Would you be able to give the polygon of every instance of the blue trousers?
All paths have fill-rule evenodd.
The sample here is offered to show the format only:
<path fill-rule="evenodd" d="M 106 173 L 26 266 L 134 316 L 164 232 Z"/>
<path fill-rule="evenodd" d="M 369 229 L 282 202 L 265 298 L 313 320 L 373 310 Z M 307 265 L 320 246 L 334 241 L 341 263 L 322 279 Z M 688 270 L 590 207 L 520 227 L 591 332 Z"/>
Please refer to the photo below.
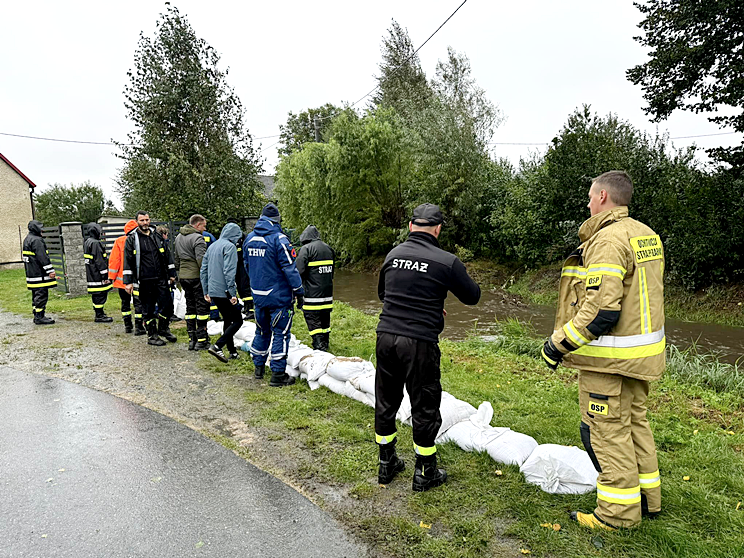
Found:
<path fill-rule="evenodd" d="M 255 366 L 264 366 L 268 358 L 270 362 L 270 369 L 274 372 L 281 374 L 285 371 L 294 312 L 293 307 L 277 308 L 266 308 L 256 306 L 255 311 L 256 333 L 251 346 L 251 353 Z"/>

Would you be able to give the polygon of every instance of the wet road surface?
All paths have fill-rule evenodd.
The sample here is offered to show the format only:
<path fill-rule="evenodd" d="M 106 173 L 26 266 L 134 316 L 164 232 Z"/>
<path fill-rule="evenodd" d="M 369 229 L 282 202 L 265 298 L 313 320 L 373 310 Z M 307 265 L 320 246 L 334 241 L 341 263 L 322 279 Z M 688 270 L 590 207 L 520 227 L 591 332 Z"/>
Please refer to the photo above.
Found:
<path fill-rule="evenodd" d="M 351 541 L 330 517 L 299 493 L 198 433 L 162 415 L 113 396 L 61 380 L 31 374 L 0 366 L 0 541 L 0 557 L 154 557 L 185 556 L 226 557 L 347 557 L 366 556 L 365 549 Z"/>

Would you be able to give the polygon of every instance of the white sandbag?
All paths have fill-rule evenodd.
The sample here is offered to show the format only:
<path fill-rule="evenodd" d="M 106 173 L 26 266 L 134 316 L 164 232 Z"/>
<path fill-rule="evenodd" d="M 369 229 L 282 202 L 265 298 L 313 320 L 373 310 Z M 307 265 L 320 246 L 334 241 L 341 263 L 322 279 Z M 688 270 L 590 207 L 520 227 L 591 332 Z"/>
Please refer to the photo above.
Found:
<path fill-rule="evenodd" d="M 299 369 L 300 360 L 304 357 L 308 355 L 312 354 L 313 350 L 311 348 L 304 346 L 293 349 L 290 347 L 287 358 L 287 362 L 288 366 L 294 368 Z"/>
<path fill-rule="evenodd" d="M 315 390 L 319 388 L 320 386 L 319 382 L 317 381 L 312 381 L 308 380 L 307 382 L 309 387 L 311 390 Z M 303 379 L 307 380 L 307 378 L 306 374 L 302 373 L 300 377 Z"/>
<path fill-rule="evenodd" d="M 347 381 L 341 381 L 334 378 L 328 374 L 324 374 L 318 379 L 318 383 L 326 387 L 332 391 L 340 395 L 354 399 L 374 408 L 374 398 L 367 394 L 360 391 L 355 388 Z"/>
<path fill-rule="evenodd" d="M 321 376 L 325 374 L 328 363 L 336 356 L 334 354 L 316 350 L 300 359 L 299 367 L 300 371 L 306 373 L 309 381 L 317 381 Z"/>
<path fill-rule="evenodd" d="M 372 369 L 368 372 L 350 379 L 351 384 L 357 389 L 368 394 L 373 395 L 375 394 L 375 379 L 376 373 L 373 366 Z"/>
<path fill-rule="evenodd" d="M 335 379 L 341 381 L 347 381 L 359 376 L 375 370 L 374 365 L 370 362 L 358 357 L 336 357 L 329 362 L 326 373 Z"/>
<path fill-rule="evenodd" d="M 285 368 L 285 372 L 290 376 L 295 378 L 299 378 L 300 374 L 300 373 L 299 369 L 296 369 L 288 366 Z"/>
<path fill-rule="evenodd" d="M 235 333 L 234 338 L 243 341 L 250 341 L 254 338 L 256 329 L 256 325 L 252 322 L 244 321 L 240 329 Z"/>
<path fill-rule="evenodd" d="M 218 321 L 209 320 L 207 324 L 207 331 L 209 335 L 222 335 L 223 331 L 223 321 L 217 322 Z"/>
<path fill-rule="evenodd" d="M 485 444 L 485 451 L 497 462 L 509 465 L 521 465 L 529 458 L 531 454 L 538 445 L 534 438 L 525 434 L 524 434 L 507 429 Z M 491 427 L 494 431 L 502 429 Z"/>
<path fill-rule="evenodd" d="M 439 435 L 445 432 L 454 425 L 462 421 L 470 418 L 470 416 L 476 414 L 476 409 L 470 404 L 456 398 L 447 392 L 443 390 L 440 407 L 440 412 L 442 419 L 442 424 L 439 430 Z"/>
<path fill-rule="evenodd" d="M 174 298 L 173 296 L 174 315 L 180 319 L 184 319 L 186 314 L 186 302 L 184 292 L 177 288 L 173 290 Z"/>
<path fill-rule="evenodd" d="M 574 446 L 565 446 L 553 444 L 540 444 L 520 468 L 527 482 L 538 485 L 544 491 L 554 494 L 583 494 L 591 492 L 596 488 L 596 482 L 598 474 L 586 452 Z"/>

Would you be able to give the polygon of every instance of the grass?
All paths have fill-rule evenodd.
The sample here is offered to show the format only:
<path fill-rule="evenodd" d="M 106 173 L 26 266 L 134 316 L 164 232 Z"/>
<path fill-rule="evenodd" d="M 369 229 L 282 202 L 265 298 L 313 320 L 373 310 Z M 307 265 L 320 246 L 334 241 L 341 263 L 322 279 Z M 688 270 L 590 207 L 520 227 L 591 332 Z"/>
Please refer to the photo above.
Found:
<path fill-rule="evenodd" d="M 23 269 L 0 271 L 0 306 L 4 310 L 33 318 L 31 296 L 31 291 L 25 287 L 25 273 Z M 49 290 L 49 299 L 46 310 L 48 314 L 60 314 L 70 320 L 92 318 L 93 310 L 90 296 L 76 297 L 68 297 L 64 291 L 64 287 L 60 286 Z M 113 290 L 109 294 L 109 301 L 116 294 Z M 118 295 L 115 303 L 118 309 Z"/>
<path fill-rule="evenodd" d="M 567 522 L 567 510 L 593 510 L 595 495 L 552 496 L 525 482 L 517 467 L 499 465 L 484 454 L 466 453 L 450 442 L 439 447 L 439 455 L 451 478 L 445 486 L 419 495 L 409 490 L 413 458 L 411 428 L 401 425 L 399 449 L 409 469 L 385 490 L 377 486 L 373 409 L 321 388 L 312 392 L 305 382 L 280 390 L 243 382 L 233 393 L 250 404 L 252 424 L 281 449 L 286 458 L 265 467 L 298 486 L 328 485 L 338 487 L 342 505 L 325 502 L 339 519 L 370 545 L 390 555 L 412 557 L 471 557 L 512 555 L 522 548 L 537 556 L 570 557 L 731 557 L 744 555 L 744 508 L 736 508 L 744 498 L 744 402 L 739 368 L 719 364 L 714 358 L 670 351 L 668 373 L 651 387 L 649 418 L 656 437 L 662 476 L 663 515 L 655 521 L 646 521 L 638 528 L 617 533 L 591 533 Z M 494 423 L 533 436 L 538 442 L 581 446 L 575 371 L 561 367 L 552 373 L 534 355 L 539 344 L 518 321 L 498 323 L 499 337 L 492 343 L 474 337 L 463 342 L 441 342 L 443 389 L 476 406 L 485 399 L 494 405 Z M 335 302 L 332 322 L 331 351 L 338 355 L 368 357 L 374 354 L 376 318 Z M 30 301 L 22 300 L 11 283 L 22 284 L 22 279 L 11 280 L 8 272 L 0 272 L 0 305 L 30 315 Z M 252 366 L 247 356 L 226 366 L 203 354 L 199 363 L 207 374 L 252 374 Z M 89 320 L 89 300 L 69 301 L 55 298 L 48 306 L 53 313 L 66 305 L 71 316 L 80 309 Z M 292 331 L 306 342 L 310 341 L 302 319 L 296 319 Z M 226 446 L 251 459 L 250 449 L 239 448 L 231 438 L 218 438 Z M 560 531 L 541 527 L 541 523 L 560 523 Z"/>

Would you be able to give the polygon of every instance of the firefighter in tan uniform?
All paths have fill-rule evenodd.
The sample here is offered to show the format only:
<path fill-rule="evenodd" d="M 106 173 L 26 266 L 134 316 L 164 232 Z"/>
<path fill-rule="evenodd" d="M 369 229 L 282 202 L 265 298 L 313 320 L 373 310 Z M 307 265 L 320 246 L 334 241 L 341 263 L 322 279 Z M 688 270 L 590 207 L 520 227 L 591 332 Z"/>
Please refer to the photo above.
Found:
<path fill-rule="evenodd" d="M 552 370 L 560 363 L 579 370 L 579 401 L 582 415 L 581 439 L 599 474 L 597 482 L 597 507 L 592 514 L 572 512 L 570 517 L 586 527 L 611 529 L 639 525 L 642 516 L 654 516 L 661 511 L 660 479 L 654 438 L 647 419 L 646 404 L 650 381 L 659 379 L 665 367 L 665 345 L 663 283 L 664 255 L 660 238 L 650 228 L 628 216 L 628 207 L 632 194 L 632 181 L 625 172 L 610 171 L 594 179 L 589 193 L 591 217 L 580 226 L 579 235 L 582 245 L 566 260 L 561 274 L 559 302 L 554 332 L 544 345 L 541 356 Z"/>

